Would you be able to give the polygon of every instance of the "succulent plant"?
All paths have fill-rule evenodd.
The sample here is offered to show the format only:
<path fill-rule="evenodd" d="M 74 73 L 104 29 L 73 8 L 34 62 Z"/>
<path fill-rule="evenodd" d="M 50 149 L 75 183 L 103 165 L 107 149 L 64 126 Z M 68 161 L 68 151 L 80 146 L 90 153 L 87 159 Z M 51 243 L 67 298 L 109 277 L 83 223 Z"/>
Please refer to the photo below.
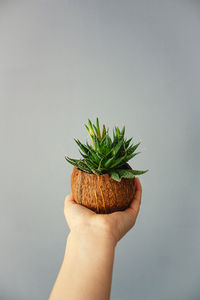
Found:
<path fill-rule="evenodd" d="M 131 143 L 132 138 L 128 139 L 125 138 L 125 125 L 121 130 L 116 126 L 114 127 L 113 132 L 113 138 L 110 137 L 109 132 L 109 128 L 106 128 L 104 124 L 101 132 L 98 118 L 96 118 L 96 125 L 94 124 L 88 118 L 88 125 L 85 125 L 91 140 L 92 144 L 91 146 L 87 141 L 85 144 L 81 143 L 79 139 L 74 139 L 77 144 L 79 148 L 79 151 L 82 157 L 81 159 L 73 159 L 67 156 L 64 157 L 69 163 L 73 165 L 78 169 L 88 173 L 98 175 L 105 174 L 109 174 L 110 177 L 116 181 L 121 181 L 121 178 L 133 178 L 137 175 L 145 174 L 149 169 L 143 171 L 139 170 L 134 170 L 130 168 L 127 162 L 135 156 L 141 152 L 135 152 L 140 144 L 140 142 L 135 144 Z"/>

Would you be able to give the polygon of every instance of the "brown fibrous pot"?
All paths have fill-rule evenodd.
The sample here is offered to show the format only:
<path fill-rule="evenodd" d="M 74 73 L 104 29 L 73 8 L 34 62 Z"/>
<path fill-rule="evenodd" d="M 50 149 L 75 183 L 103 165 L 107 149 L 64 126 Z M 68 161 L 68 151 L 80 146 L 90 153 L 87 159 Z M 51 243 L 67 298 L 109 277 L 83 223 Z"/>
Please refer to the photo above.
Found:
<path fill-rule="evenodd" d="M 77 203 L 82 205 L 86 207 L 99 214 L 107 214 L 112 212 L 126 210 L 124 209 L 128 208 L 134 197 L 136 189 L 136 185 L 135 178 L 128 179 L 122 177 L 120 182 L 116 181 L 109 176 L 109 174 L 102 174 L 100 175 L 90 174 L 79 169 L 74 166 L 71 178 L 71 188 L 74 199 Z M 127 165 L 128 168 L 132 168 L 128 164 Z"/>

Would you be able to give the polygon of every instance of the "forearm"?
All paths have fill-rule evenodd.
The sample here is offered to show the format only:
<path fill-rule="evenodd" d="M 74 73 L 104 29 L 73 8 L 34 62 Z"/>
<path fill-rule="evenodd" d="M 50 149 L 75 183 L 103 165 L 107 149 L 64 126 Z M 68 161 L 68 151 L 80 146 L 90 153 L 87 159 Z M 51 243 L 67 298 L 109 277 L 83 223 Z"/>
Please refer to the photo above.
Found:
<path fill-rule="evenodd" d="M 114 246 L 111 240 L 107 237 L 93 234 L 94 233 L 88 234 L 70 233 L 67 240 L 67 244 L 64 259 L 55 284 L 50 297 L 49 300 L 91 300 L 108 300 L 110 297 L 110 292 L 112 280 L 112 273 L 114 257 Z"/>

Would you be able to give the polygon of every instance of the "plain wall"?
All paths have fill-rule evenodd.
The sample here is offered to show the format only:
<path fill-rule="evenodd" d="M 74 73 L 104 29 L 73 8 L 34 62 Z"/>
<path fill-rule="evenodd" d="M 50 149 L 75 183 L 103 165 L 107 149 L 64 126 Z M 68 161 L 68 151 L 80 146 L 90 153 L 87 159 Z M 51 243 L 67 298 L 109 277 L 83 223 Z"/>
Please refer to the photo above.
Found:
<path fill-rule="evenodd" d="M 200 166 L 199 160 L 200 146 L 199 135 L 200 87 L 200 1 L 94 1 L 0 1 L 0 125 L 1 163 L 0 256 L 0 300 L 40 300 L 47 299 L 54 283 L 63 257 L 68 230 L 63 214 L 64 196 L 70 191 L 70 177 L 73 167 L 64 160 L 65 155 L 76 158 L 81 157 L 73 138 L 78 138 L 83 142 L 88 138 L 84 125 L 89 117 L 94 123 L 96 116 L 111 129 L 116 125 L 126 125 L 126 137 L 134 137 L 134 143 L 142 139 L 141 153 L 130 161 L 131 166 L 138 169 L 151 169 L 148 173 L 140 177 L 143 187 L 143 196 L 141 209 L 136 225 L 119 243 L 116 248 L 111 300 L 200 300 L 200 233 L 199 202 Z"/>

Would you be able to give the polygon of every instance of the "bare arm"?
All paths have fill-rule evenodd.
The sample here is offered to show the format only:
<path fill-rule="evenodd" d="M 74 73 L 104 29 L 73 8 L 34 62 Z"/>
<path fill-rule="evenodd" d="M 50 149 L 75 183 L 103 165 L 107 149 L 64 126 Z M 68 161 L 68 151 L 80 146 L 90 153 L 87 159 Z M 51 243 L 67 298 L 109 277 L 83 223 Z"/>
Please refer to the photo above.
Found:
<path fill-rule="evenodd" d="M 117 212 L 106 215 L 99 215 L 84 207 L 75 203 L 71 194 L 66 197 L 65 206 L 65 215 L 69 226 L 71 230 L 67 240 L 66 249 L 62 265 L 50 296 L 49 300 L 109 300 L 112 280 L 112 273 L 115 247 L 117 243 L 134 225 L 138 214 L 141 200 L 142 187 L 138 178 L 136 178 L 137 189 L 135 197 L 129 208 L 122 212 Z"/>
<path fill-rule="evenodd" d="M 111 285 L 114 254 L 114 245 L 105 237 L 100 236 L 88 233 L 82 234 L 76 233 L 70 233 L 68 237 L 66 251 L 62 265 L 50 299 L 63 300 L 69 299 L 77 300 L 90 299 L 101 300 L 103 299 L 108 300 L 110 296 L 110 291 Z"/>

